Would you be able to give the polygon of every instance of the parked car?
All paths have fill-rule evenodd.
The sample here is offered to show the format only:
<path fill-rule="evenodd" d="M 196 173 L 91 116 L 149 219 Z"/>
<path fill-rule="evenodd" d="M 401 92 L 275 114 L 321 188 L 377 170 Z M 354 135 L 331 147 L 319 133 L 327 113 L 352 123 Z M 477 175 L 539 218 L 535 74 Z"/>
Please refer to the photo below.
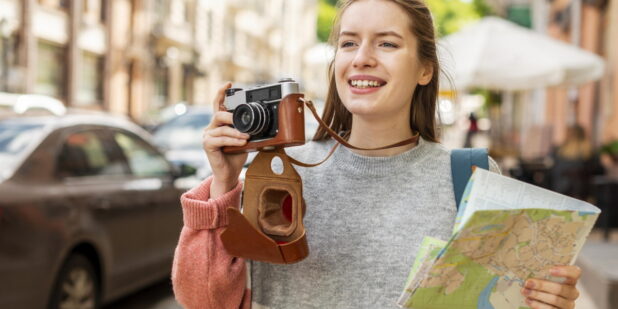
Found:
<path fill-rule="evenodd" d="M 181 110 L 180 114 L 170 118 L 157 126 L 153 130 L 153 134 L 155 143 L 165 154 L 168 160 L 178 166 L 185 165 L 196 168 L 196 177 L 190 181 L 186 182 L 185 186 L 192 187 L 198 184 L 203 179 L 207 177 L 212 173 L 202 146 L 202 139 L 203 129 L 210 123 L 212 116 L 212 109 L 208 106 L 187 106 L 183 104 L 177 104 L 171 109 L 175 111 Z M 305 134 L 308 141 L 312 139 L 319 125 L 309 111 L 306 111 L 305 120 Z M 245 165 L 240 175 L 241 179 L 244 179 L 247 168 L 258 153 L 252 151 L 249 155 Z M 323 101 L 316 101 L 318 113 L 321 114 L 323 107 Z"/>
<path fill-rule="evenodd" d="M 166 121 L 157 126 L 153 131 L 154 143 L 164 152 L 167 159 L 177 166 L 181 166 L 183 164 L 191 166 L 197 169 L 197 177 L 202 178 L 206 177 L 211 174 L 210 168 L 203 150 L 202 143 L 202 137 L 203 129 L 210 123 L 212 116 L 211 108 L 204 106 L 193 106 L 186 108 L 185 112 Z"/>
<path fill-rule="evenodd" d="M 12 117 L 0 120 L 0 308 L 96 308 L 132 291 L 169 276 L 174 249 L 182 224 L 182 217 L 179 199 L 182 191 L 174 186 L 175 179 L 191 174 L 192 170 L 179 171 L 154 147 L 148 133 L 129 121 L 103 114 L 76 115 L 71 113 L 61 116 Z"/>
<path fill-rule="evenodd" d="M 61 115 L 66 113 L 66 109 L 63 103 L 57 99 L 49 96 L 33 94 L 21 94 L 0 92 L 0 118 L 11 117 L 18 113 L 19 115 L 29 113 Z"/>

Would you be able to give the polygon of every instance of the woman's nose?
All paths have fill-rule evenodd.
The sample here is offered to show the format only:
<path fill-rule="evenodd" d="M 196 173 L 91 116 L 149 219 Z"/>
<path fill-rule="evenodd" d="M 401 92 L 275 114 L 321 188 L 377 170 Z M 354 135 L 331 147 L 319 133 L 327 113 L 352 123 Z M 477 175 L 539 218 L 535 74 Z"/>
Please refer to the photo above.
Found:
<path fill-rule="evenodd" d="M 354 58 L 353 65 L 355 68 L 366 67 L 372 67 L 376 65 L 376 61 L 374 51 L 372 47 L 368 44 L 362 44 L 357 50 L 356 54 Z"/>

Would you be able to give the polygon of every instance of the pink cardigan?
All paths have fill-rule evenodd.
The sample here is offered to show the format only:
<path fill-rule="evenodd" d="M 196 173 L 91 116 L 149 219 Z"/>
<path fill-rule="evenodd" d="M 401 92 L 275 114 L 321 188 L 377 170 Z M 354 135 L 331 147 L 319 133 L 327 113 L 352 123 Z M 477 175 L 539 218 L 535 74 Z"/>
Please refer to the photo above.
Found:
<path fill-rule="evenodd" d="M 240 182 L 233 190 L 216 199 L 209 199 L 212 176 L 198 186 L 183 194 L 181 198 L 184 224 L 175 253 L 172 270 L 172 277 L 173 289 L 176 299 L 184 308 L 191 309 L 196 308 L 247 309 L 251 307 L 250 290 L 246 288 L 246 268 L 244 259 L 231 257 L 225 250 L 220 240 L 219 236 L 228 223 L 226 213 L 228 207 L 239 207 L 242 186 Z"/>

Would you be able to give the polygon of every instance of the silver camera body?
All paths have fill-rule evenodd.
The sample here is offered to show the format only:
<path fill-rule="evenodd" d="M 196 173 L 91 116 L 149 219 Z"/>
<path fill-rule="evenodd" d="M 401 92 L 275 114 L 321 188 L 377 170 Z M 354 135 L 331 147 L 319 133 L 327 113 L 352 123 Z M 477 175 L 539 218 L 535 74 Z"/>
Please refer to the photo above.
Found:
<path fill-rule="evenodd" d="M 231 88 L 226 90 L 224 104 L 226 110 L 233 113 L 233 127 L 242 132 L 250 135 L 249 141 L 257 141 L 272 138 L 278 133 L 278 110 L 279 104 L 283 98 L 290 94 L 299 93 L 299 84 L 291 79 L 283 79 L 276 83 L 268 85 L 260 86 L 246 90 L 239 88 Z"/>

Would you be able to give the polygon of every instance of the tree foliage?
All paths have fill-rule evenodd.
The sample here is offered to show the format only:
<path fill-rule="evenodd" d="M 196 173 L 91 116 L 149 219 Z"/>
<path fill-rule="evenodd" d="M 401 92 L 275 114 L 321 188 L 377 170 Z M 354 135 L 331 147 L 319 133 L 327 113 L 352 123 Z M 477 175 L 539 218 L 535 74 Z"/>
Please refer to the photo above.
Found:
<path fill-rule="evenodd" d="M 461 0 L 425 0 L 430 9 L 434 17 L 434 21 L 436 25 L 437 35 L 440 37 L 456 32 L 466 25 L 479 19 L 487 15 L 491 14 L 491 10 L 484 0 L 463 1 Z"/>
<path fill-rule="evenodd" d="M 437 34 L 440 37 L 456 32 L 466 25 L 485 16 L 492 14 L 490 7 L 486 4 L 485 0 L 425 0 L 433 15 L 436 26 Z M 336 13 L 336 6 L 337 0 L 319 0 L 318 5 L 318 16 L 317 33 L 319 41 L 324 42 L 328 39 Z"/>
<path fill-rule="evenodd" d="M 317 30 L 317 34 L 319 41 L 324 42 L 328 40 L 336 14 L 336 10 L 335 6 L 336 0 L 320 0 L 318 4 L 318 15 Z"/>
<path fill-rule="evenodd" d="M 493 14 L 491 7 L 484 1 L 486 0 L 473 0 L 473 2 L 472 3 L 475 9 L 481 17 L 487 16 Z"/>

